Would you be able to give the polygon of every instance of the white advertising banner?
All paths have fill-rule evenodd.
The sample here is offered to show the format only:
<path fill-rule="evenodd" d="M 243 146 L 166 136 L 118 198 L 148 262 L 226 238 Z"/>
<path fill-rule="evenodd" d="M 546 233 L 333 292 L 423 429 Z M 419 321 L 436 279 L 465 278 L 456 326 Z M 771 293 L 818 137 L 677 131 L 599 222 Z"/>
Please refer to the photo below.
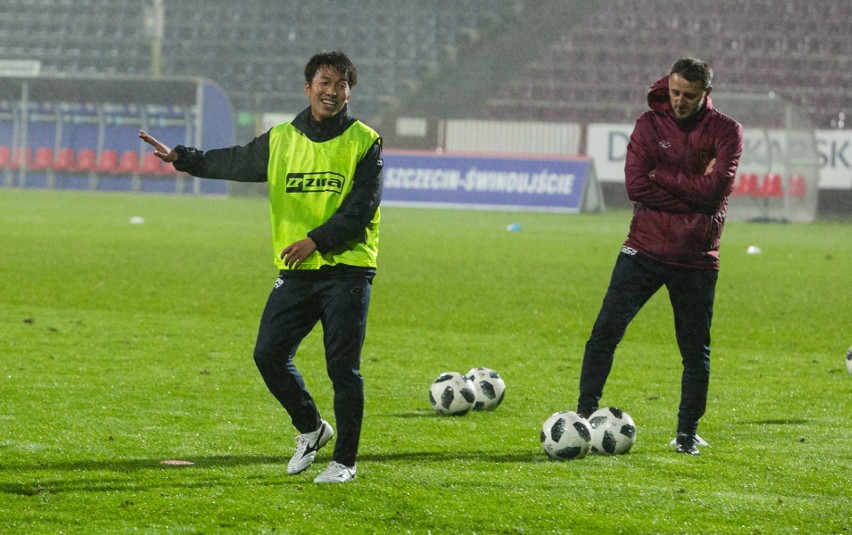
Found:
<path fill-rule="evenodd" d="M 820 178 L 819 187 L 823 189 L 852 189 L 852 130 L 815 130 L 820 169 Z"/>
<path fill-rule="evenodd" d="M 624 182 L 624 169 L 627 147 L 634 125 L 630 124 L 596 123 L 588 125 L 587 134 L 587 154 L 594 161 L 597 176 L 600 182 Z"/>
<path fill-rule="evenodd" d="M 596 123 L 589 125 L 587 132 L 587 154 L 594 162 L 599 182 L 624 182 L 624 167 L 627 145 L 633 129 L 633 124 Z M 819 189 L 852 189 L 852 130 L 816 130 L 815 134 L 819 161 Z M 784 137 L 782 131 L 769 131 L 758 129 L 746 129 L 744 133 L 744 152 L 741 163 L 741 171 L 747 171 L 754 167 L 773 166 L 773 158 L 779 158 Z"/>

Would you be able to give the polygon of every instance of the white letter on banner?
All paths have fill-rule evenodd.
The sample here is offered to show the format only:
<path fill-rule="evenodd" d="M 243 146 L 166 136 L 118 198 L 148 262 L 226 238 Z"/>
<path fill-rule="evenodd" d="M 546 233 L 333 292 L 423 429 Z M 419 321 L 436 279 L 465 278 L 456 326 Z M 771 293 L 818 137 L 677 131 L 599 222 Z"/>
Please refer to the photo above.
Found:
<path fill-rule="evenodd" d="M 475 173 L 475 168 L 470 168 L 465 174 L 462 184 L 463 189 L 466 191 L 472 191 L 475 187 L 475 178 L 472 173 Z"/>
<path fill-rule="evenodd" d="M 815 134 L 817 145 L 820 174 L 819 187 L 823 189 L 852 189 L 852 131 L 846 130 L 817 130 Z"/>
<path fill-rule="evenodd" d="M 460 172 L 456 170 L 430 169 L 418 168 L 402 168 L 388 167 L 384 179 L 384 187 L 399 189 L 440 190 L 453 190 L 457 189 L 460 181 Z"/>
<path fill-rule="evenodd" d="M 565 175 L 562 175 L 564 178 L 563 188 L 564 187 L 563 193 L 566 195 L 570 195 L 574 192 L 573 187 L 576 176 L 573 174 L 569 174 Z"/>
<path fill-rule="evenodd" d="M 518 172 L 481 171 L 474 167 L 470 167 L 463 177 L 454 176 L 457 186 L 467 191 L 511 193 L 564 195 L 569 196 L 573 193 L 573 186 L 576 178 L 574 174 L 562 174 L 549 172 L 544 170 L 534 174 Z"/>
<path fill-rule="evenodd" d="M 529 190 L 530 193 L 554 195 L 563 195 L 570 196 L 573 191 L 573 184 L 576 176 L 572 174 L 565 174 L 551 173 L 545 170 L 533 175 L 532 180 L 532 184 Z"/>
<path fill-rule="evenodd" d="M 529 193 L 529 173 L 508 172 L 506 192 Z"/>

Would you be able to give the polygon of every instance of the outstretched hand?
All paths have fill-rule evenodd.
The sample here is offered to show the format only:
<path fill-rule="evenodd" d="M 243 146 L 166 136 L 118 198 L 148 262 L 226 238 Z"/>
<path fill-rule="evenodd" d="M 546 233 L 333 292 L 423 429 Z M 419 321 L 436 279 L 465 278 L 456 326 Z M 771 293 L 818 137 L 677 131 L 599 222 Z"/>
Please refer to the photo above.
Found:
<path fill-rule="evenodd" d="M 176 161 L 178 158 L 176 151 L 160 142 L 143 130 L 138 131 L 138 137 L 155 149 L 154 154 L 163 161 L 169 163 Z"/>

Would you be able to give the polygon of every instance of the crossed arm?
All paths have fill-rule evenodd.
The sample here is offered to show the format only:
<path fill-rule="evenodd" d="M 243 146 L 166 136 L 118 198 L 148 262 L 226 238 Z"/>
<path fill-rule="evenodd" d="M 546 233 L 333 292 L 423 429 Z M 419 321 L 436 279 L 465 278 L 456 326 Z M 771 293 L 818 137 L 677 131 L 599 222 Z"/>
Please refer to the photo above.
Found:
<path fill-rule="evenodd" d="M 742 149 L 742 129 L 732 122 L 729 130 L 719 131 L 713 143 L 712 157 L 699 172 L 659 161 L 655 137 L 641 134 L 653 130 L 640 119 L 628 145 L 625 173 L 627 189 L 630 199 L 651 209 L 679 213 L 701 212 L 714 213 L 718 211 L 731 191 Z"/>

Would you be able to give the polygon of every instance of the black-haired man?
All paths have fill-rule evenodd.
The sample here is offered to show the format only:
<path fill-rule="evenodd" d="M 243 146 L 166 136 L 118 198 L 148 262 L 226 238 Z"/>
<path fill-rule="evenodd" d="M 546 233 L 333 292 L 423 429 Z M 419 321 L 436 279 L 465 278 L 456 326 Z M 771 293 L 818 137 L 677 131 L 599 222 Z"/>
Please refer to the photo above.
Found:
<path fill-rule="evenodd" d="M 382 172 L 381 138 L 375 131 L 351 115 L 348 106 L 352 88 L 357 84 L 357 71 L 347 56 L 339 52 L 322 52 L 312 57 L 303 71 L 309 106 L 291 121 L 276 126 L 242 146 L 204 151 L 180 146 L 171 149 L 140 130 L 139 137 L 154 147 L 156 156 L 193 176 L 249 182 L 268 182 L 275 264 L 280 272 L 263 311 L 253 359 L 270 391 L 286 410 L 298 432 L 296 450 L 287 467 L 288 474 L 299 474 L 311 465 L 317 452 L 335 434 L 330 424 L 323 419 L 294 362 L 297 347 L 318 322 L 322 324 L 327 371 L 334 389 L 334 410 L 338 433 L 331 464 L 313 480 L 318 483 L 343 482 L 354 479 L 364 408 L 363 379 L 360 373 L 361 349 L 365 339 L 367 315 L 378 250 Z"/>

